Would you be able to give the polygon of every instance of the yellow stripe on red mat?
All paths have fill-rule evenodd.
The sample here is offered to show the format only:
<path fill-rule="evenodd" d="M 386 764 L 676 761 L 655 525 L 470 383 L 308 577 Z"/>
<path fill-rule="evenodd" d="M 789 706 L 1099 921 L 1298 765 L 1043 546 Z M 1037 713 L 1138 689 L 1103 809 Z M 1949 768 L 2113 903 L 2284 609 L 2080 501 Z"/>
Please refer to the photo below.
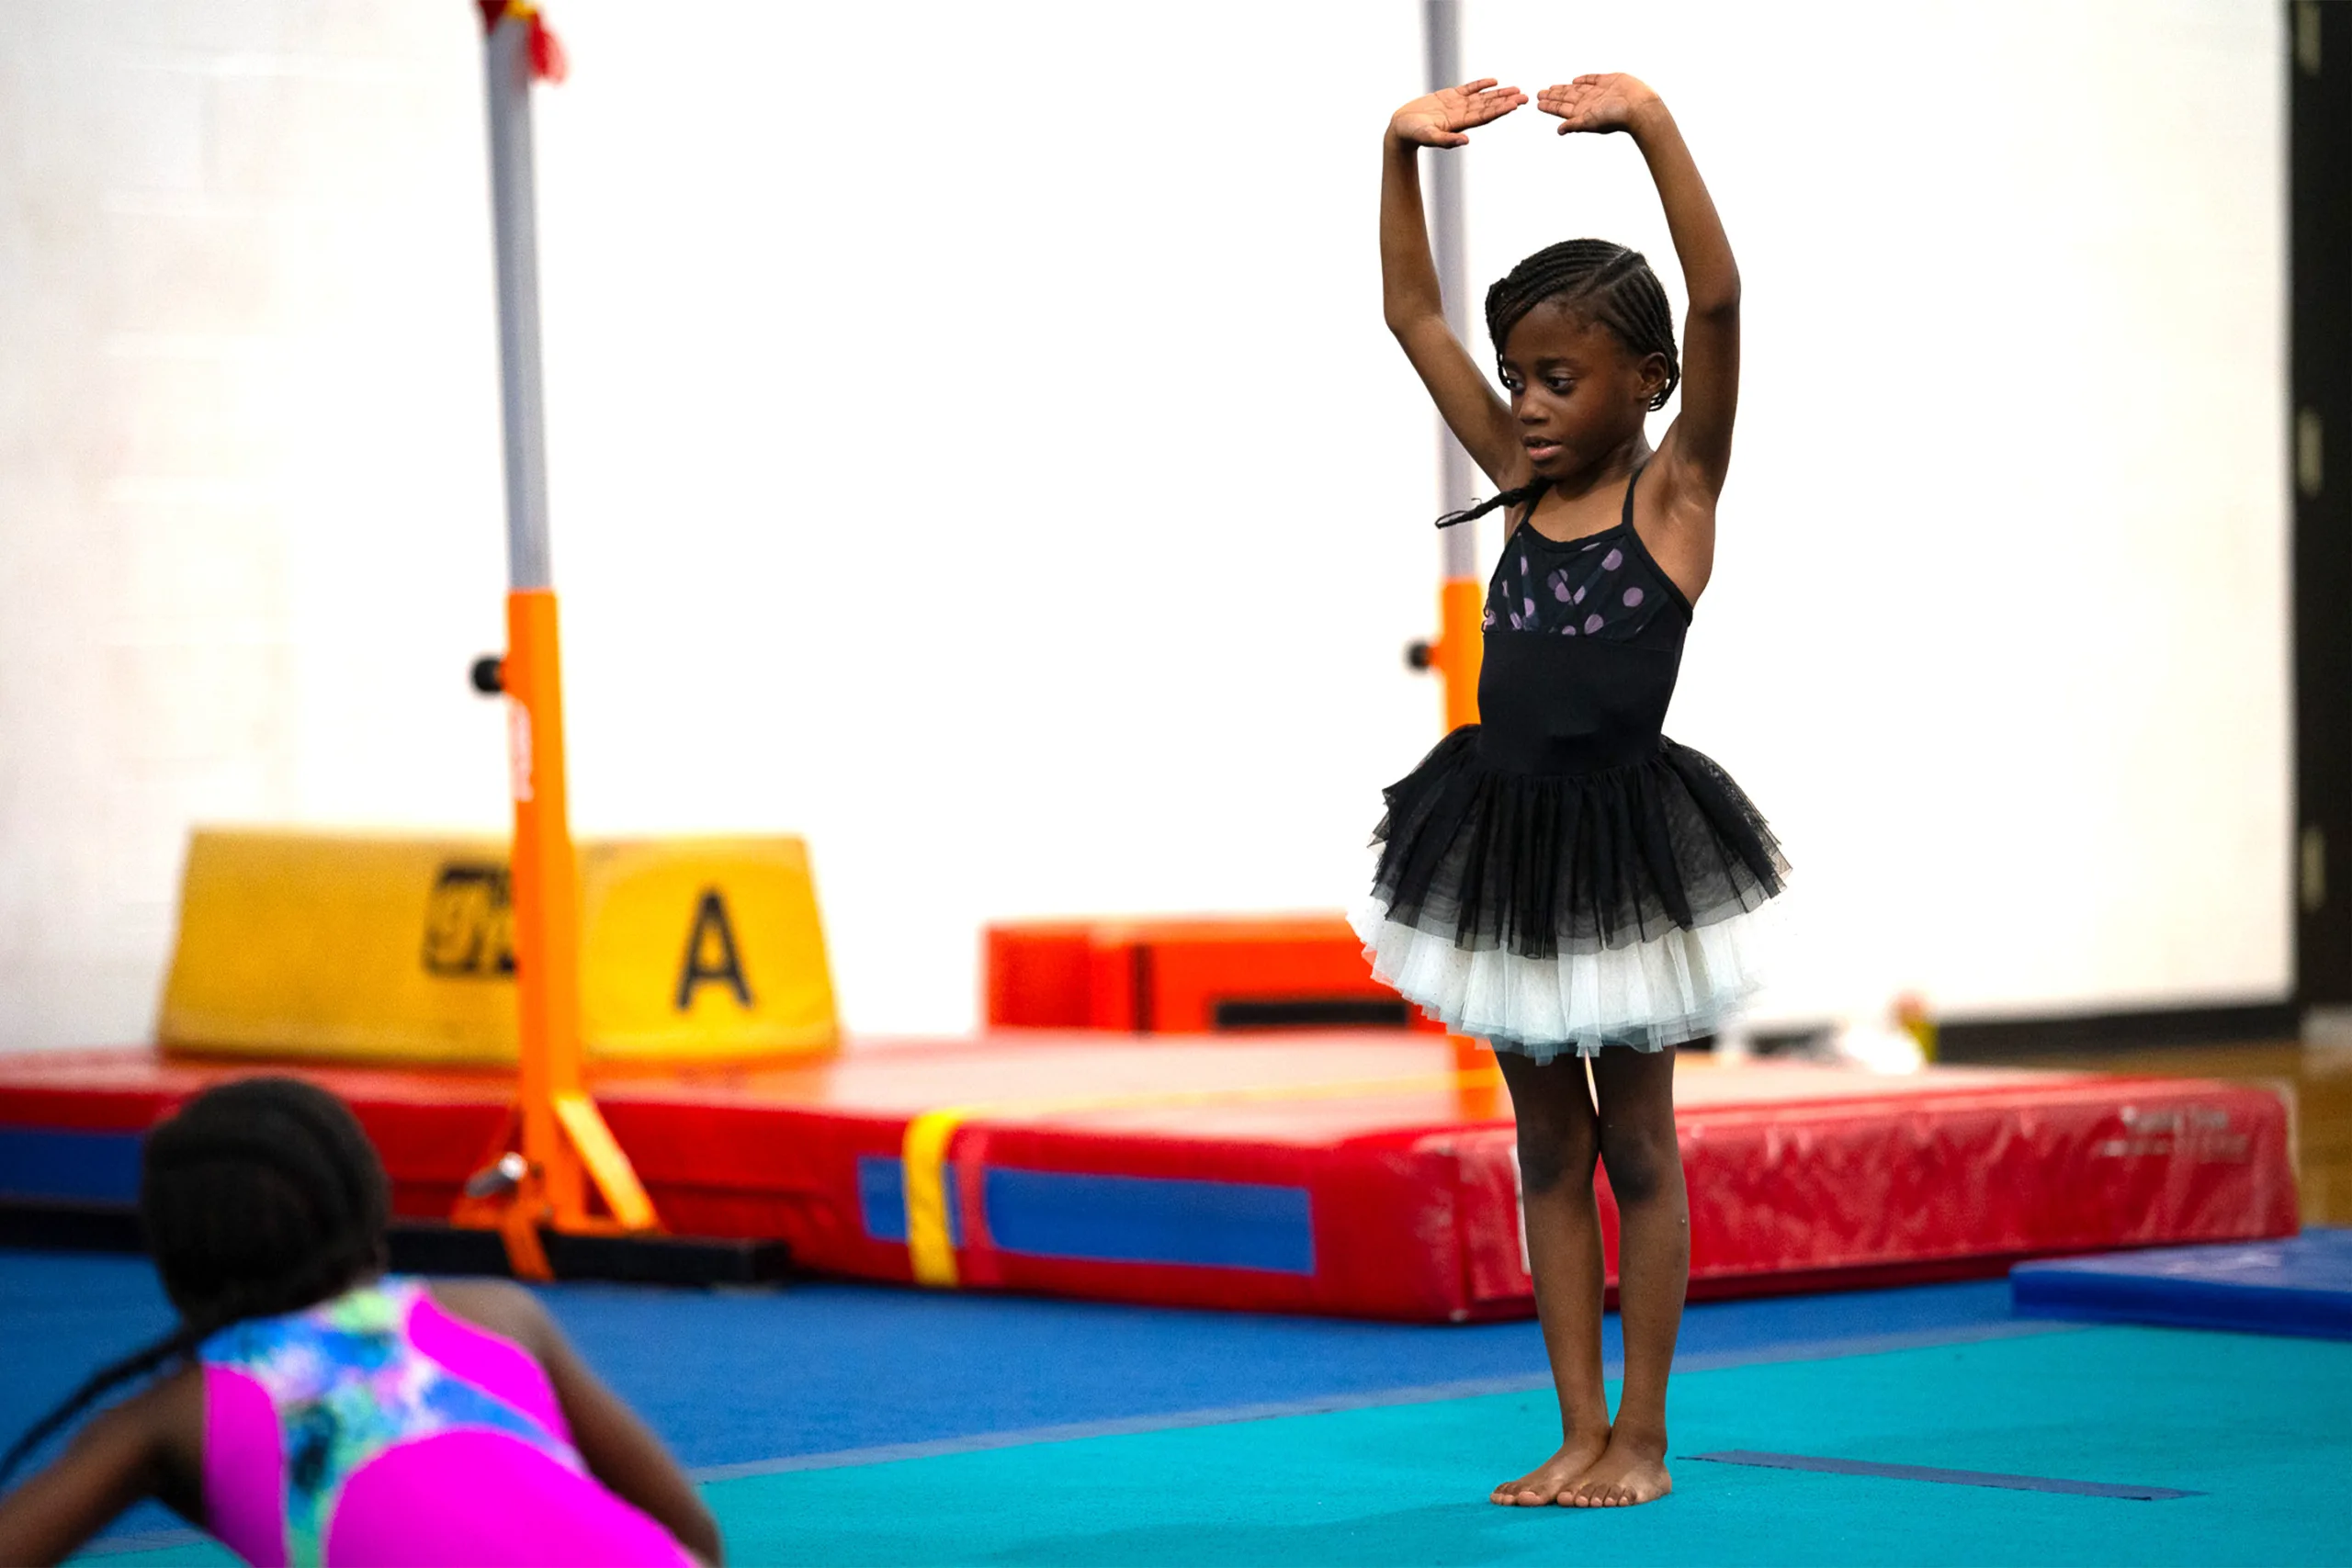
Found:
<path fill-rule="evenodd" d="M 919 1113 L 909 1121 L 902 1138 L 903 1185 L 910 1263 L 916 1284 L 951 1290 L 960 1283 L 944 1170 L 948 1150 L 957 1132 L 973 1118 L 1038 1117 L 1089 1111 L 1360 1098 L 1448 1089 L 1490 1093 L 1503 1082 L 1497 1068 L 1487 1066 L 1442 1073 L 1216 1089 L 1179 1090 L 1005 1101 L 938 1108 Z"/>

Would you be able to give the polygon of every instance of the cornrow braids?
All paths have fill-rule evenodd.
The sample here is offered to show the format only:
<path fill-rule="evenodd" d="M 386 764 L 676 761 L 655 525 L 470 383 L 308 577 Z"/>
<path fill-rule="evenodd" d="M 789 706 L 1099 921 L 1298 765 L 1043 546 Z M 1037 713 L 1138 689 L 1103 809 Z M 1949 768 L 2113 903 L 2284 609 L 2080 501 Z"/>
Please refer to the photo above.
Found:
<path fill-rule="evenodd" d="M 390 1204 L 389 1179 L 357 1121 L 334 1095 L 298 1079 L 265 1077 L 237 1080 L 196 1096 L 148 1134 L 143 1153 L 140 1208 L 150 1256 L 182 1321 L 169 1335 L 96 1373 L 0 1456 L 0 1481 L 39 1446 L 113 1388 L 191 1358 L 206 1338 L 238 1321 L 295 1311 L 326 1300 L 381 1266 Z"/>
<path fill-rule="evenodd" d="M 1489 288 L 1485 306 L 1489 334 L 1498 356 L 1512 328 L 1538 304 L 1552 299 L 1609 329 L 1637 358 L 1661 354 L 1668 364 L 1667 380 L 1649 403 L 1652 410 L 1661 409 L 1679 383 L 1680 371 L 1671 312 L 1660 280 L 1641 253 L 1613 243 L 1591 238 L 1557 243 L 1526 257 Z"/>
<path fill-rule="evenodd" d="M 1661 408 L 1679 384 L 1680 369 L 1671 310 L 1661 283 L 1643 254 L 1623 245 L 1598 239 L 1578 239 L 1557 243 L 1526 257 L 1489 288 L 1484 307 L 1489 336 L 1498 358 L 1512 329 L 1539 304 L 1553 300 L 1610 330 L 1635 357 L 1662 355 L 1667 363 L 1667 380 L 1650 400 L 1652 411 Z M 1541 479 L 1437 519 L 1440 529 L 1469 522 L 1494 510 L 1535 501 L 1550 482 Z"/>

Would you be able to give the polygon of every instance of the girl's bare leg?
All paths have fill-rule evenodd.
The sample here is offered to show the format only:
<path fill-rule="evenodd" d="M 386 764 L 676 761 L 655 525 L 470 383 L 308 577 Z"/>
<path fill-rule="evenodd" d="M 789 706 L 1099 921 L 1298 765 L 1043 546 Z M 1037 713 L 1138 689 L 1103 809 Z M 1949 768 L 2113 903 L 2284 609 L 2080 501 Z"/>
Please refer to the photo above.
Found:
<path fill-rule="evenodd" d="M 1666 1416 L 1667 1385 L 1687 1288 L 1690 1255 L 1688 1197 L 1674 1128 L 1672 1095 L 1673 1051 L 1645 1052 L 1612 1046 L 1593 1058 L 1600 1154 L 1620 1213 L 1619 1251 L 1620 1297 L 1624 1346 L 1624 1380 L 1608 1445 L 1596 1462 L 1558 1495 L 1561 1504 L 1580 1506 L 1619 1506 L 1647 1502 L 1670 1493 Z"/>
<path fill-rule="evenodd" d="M 1560 1449 L 1534 1471 L 1494 1488 L 1489 1499 L 1497 1504 L 1535 1506 L 1562 1501 L 1563 1489 L 1587 1472 L 1604 1456 L 1610 1433 L 1600 1344 L 1605 1277 L 1592 1172 L 1600 1148 L 1600 1131 L 1583 1060 L 1572 1055 L 1541 1066 L 1510 1050 L 1495 1053 L 1513 1098 L 1530 1268 L 1544 1338 L 1557 1390 L 1564 1439 Z"/>

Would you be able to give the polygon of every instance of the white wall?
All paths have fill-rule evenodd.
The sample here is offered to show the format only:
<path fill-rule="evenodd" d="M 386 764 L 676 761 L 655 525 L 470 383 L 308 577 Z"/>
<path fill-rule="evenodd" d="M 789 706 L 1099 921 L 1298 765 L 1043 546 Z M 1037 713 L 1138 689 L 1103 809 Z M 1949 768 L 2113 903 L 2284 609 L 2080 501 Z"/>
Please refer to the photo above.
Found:
<path fill-rule="evenodd" d="M 1419 75 L 1418 6 L 1265 6 L 729 7 L 562 0 L 574 79 L 538 97 L 551 471 L 581 830 L 798 829 L 813 840 L 849 1022 L 867 1032 L 968 1027 L 980 922 L 1026 912 L 1336 907 L 1356 886 L 1378 791 L 1434 738 L 1436 694 L 1397 660 L 1431 615 L 1433 448 L 1426 405 L 1376 322 L 1375 138 Z M 1728 764 L 1771 813 L 1800 865 L 1806 932 L 1770 1007 L 1785 1017 L 1873 1004 L 1900 985 L 1976 1011 L 2277 995 L 2289 982 L 2280 45 L 2271 5 L 1526 6 L 1473 0 L 1464 64 L 1529 85 L 1626 64 L 1668 92 L 1718 194 L 1748 283 L 1746 409 L 1717 581 L 1702 607 L 1672 729 Z M 447 1 L 13 0 L 0 18 L 0 1046 L 140 1038 L 150 1026 L 184 831 L 201 819 L 498 825 L 503 811 L 499 716 L 464 693 L 464 663 L 497 643 L 503 573 L 486 205 L 472 7 Z M 1531 111 L 1491 130 L 1466 156 L 1475 277 L 1555 237 L 1598 231 L 1671 255 L 1630 145 L 1551 138 Z"/>
<path fill-rule="evenodd" d="M 2278 6 L 2251 2 L 1552 6 L 1489 0 L 1473 7 L 1464 66 L 1477 73 L 1526 72 L 1530 88 L 1587 69 L 1641 68 L 1671 97 L 1739 252 L 1745 286 L 1743 412 L 1715 577 L 1692 636 L 1670 732 L 1718 756 L 1765 806 L 1799 865 L 1804 921 L 1771 1005 L 1793 1011 L 1860 1007 L 1909 986 L 1951 1010 L 2021 1011 L 2277 997 L 2291 985 L 2288 505 L 2284 470 L 2284 50 Z M 1471 164 L 1471 269 L 1483 279 L 1554 237 L 1592 231 L 1672 254 L 1638 157 L 1629 144 L 1510 135 Z"/>

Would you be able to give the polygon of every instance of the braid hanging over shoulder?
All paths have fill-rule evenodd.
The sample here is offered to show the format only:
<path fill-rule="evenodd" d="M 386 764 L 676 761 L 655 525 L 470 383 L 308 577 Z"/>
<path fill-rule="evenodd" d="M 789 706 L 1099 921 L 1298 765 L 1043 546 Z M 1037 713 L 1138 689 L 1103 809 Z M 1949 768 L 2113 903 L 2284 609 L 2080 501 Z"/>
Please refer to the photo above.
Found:
<path fill-rule="evenodd" d="M 1526 485 L 1505 491 L 1490 498 L 1474 503 L 1469 507 L 1444 514 L 1436 520 L 1435 526 L 1442 529 L 1470 522 L 1499 508 L 1508 508 L 1533 502 L 1548 486 L 1549 481 L 1540 479 Z"/>
<path fill-rule="evenodd" d="M 239 1320 L 296 1311 L 330 1298 L 381 1267 L 390 1203 L 389 1182 L 379 1160 L 355 1117 L 334 1095 L 297 1078 L 254 1077 L 219 1087 L 195 1097 L 148 1134 L 143 1153 L 140 1209 L 151 1257 L 182 1322 L 168 1336 L 96 1373 L 0 1456 L 0 1481 L 45 1440 L 114 1388 L 189 1359 L 208 1337 Z"/>

